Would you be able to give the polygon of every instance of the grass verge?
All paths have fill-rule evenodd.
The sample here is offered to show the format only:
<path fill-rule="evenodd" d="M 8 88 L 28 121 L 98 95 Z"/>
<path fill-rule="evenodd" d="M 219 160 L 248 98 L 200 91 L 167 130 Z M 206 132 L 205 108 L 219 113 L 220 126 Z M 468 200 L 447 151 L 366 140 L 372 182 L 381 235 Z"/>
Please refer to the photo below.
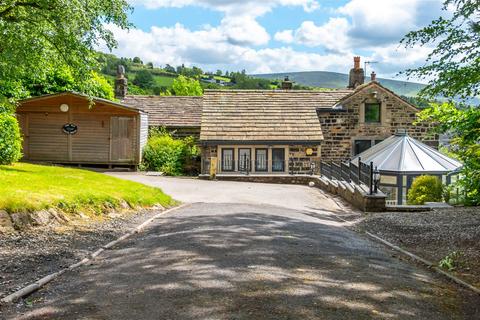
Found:
<path fill-rule="evenodd" d="M 124 180 L 94 172 L 78 169 L 22 163 L 17 163 L 10 166 L 0 166 L 0 210 L 5 210 L 9 213 L 22 212 L 31 212 L 51 208 L 58 208 L 67 213 L 74 213 L 79 212 L 99 214 L 121 206 L 122 202 L 126 202 L 131 208 L 148 207 L 159 204 L 165 207 L 169 207 L 175 204 L 174 200 L 159 189 L 151 187 L 138 183 Z"/>

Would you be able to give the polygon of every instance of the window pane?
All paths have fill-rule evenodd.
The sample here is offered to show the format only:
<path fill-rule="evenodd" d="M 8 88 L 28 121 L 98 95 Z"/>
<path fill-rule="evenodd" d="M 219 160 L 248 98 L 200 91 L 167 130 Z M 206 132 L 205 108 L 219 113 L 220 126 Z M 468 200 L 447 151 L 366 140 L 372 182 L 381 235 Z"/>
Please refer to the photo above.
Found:
<path fill-rule="evenodd" d="M 272 171 L 281 172 L 285 171 L 285 149 L 281 148 L 275 148 L 273 149 L 272 150 Z"/>
<path fill-rule="evenodd" d="M 256 149 L 255 170 L 258 171 L 267 171 L 268 169 L 267 165 L 268 161 L 268 150 L 266 149 Z"/>
<path fill-rule="evenodd" d="M 378 103 L 368 103 L 366 104 L 365 105 L 365 122 L 370 122 L 368 123 L 375 122 L 380 122 L 380 109 L 381 111 L 380 104 Z"/>
<path fill-rule="evenodd" d="M 368 149 L 371 147 L 371 140 L 355 140 L 355 148 L 354 146 L 355 155 L 359 154 Z"/>
<path fill-rule="evenodd" d="M 244 148 L 238 150 L 239 158 L 239 171 L 250 171 L 250 149 L 246 149 Z"/>
<path fill-rule="evenodd" d="M 234 169 L 233 149 L 222 149 L 222 171 L 233 171 Z"/>

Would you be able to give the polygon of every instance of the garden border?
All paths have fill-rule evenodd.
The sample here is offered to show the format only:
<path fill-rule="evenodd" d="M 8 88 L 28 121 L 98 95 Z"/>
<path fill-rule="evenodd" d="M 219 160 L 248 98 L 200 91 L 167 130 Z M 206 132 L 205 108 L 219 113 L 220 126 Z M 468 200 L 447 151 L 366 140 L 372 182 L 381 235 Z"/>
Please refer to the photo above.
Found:
<path fill-rule="evenodd" d="M 388 247 L 404 254 L 408 256 L 414 260 L 422 263 L 428 267 L 429 269 L 433 269 L 436 273 L 440 274 L 448 278 L 456 283 L 461 285 L 473 291 L 478 294 L 480 294 L 480 289 L 464 281 L 452 274 L 448 272 L 443 270 L 435 265 L 434 263 L 430 261 L 420 257 L 406 250 L 401 248 L 378 236 L 367 231 L 365 233 L 370 237 L 382 243 Z"/>

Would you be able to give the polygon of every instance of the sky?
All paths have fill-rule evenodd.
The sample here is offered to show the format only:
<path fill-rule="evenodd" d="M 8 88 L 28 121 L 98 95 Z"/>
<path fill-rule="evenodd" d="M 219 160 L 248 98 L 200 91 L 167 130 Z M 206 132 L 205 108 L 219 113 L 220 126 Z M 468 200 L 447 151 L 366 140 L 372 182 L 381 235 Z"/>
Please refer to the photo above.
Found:
<path fill-rule="evenodd" d="M 128 0 L 134 9 L 129 18 L 135 27 L 127 31 L 111 26 L 107 26 L 113 31 L 119 47 L 113 50 L 114 54 L 125 57 L 139 57 L 145 62 L 153 62 L 155 66 L 174 65 L 198 66 L 206 71 L 239 71 L 244 69 L 251 74 L 262 73 L 308 71 L 329 71 L 347 73 L 353 64 L 353 56 L 358 55 L 362 57 L 362 66 L 364 61 L 378 61 L 368 67 L 368 74 L 373 68 L 379 77 L 401 79 L 397 74 L 403 70 L 423 64 L 432 48 L 424 47 L 405 48 L 398 43 L 407 32 L 418 29 L 444 14 L 441 0 Z"/>

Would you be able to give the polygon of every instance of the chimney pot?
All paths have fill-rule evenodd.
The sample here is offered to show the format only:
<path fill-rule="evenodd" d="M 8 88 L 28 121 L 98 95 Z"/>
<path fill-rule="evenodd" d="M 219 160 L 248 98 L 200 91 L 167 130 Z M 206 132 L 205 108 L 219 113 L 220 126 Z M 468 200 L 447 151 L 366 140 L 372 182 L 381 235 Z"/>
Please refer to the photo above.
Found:
<path fill-rule="evenodd" d="M 293 82 L 289 80 L 289 78 L 287 75 L 282 82 L 281 85 L 281 86 L 283 90 L 291 90 L 293 87 Z"/>
<path fill-rule="evenodd" d="M 371 74 L 371 81 L 376 81 L 376 73 L 373 71 Z"/>
<path fill-rule="evenodd" d="M 360 69 L 360 56 L 355 56 L 354 59 L 354 69 L 356 70 Z"/>

